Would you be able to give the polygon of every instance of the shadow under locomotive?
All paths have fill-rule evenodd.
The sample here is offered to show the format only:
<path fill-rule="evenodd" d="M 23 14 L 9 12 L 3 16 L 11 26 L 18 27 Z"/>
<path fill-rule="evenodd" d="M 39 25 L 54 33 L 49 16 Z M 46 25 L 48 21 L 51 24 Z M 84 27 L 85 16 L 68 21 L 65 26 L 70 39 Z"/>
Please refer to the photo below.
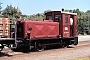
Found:
<path fill-rule="evenodd" d="M 12 55 L 7 54 L 9 53 L 0 52 L 0 57 L 8 56 L 9 57 L 14 56 Z"/>

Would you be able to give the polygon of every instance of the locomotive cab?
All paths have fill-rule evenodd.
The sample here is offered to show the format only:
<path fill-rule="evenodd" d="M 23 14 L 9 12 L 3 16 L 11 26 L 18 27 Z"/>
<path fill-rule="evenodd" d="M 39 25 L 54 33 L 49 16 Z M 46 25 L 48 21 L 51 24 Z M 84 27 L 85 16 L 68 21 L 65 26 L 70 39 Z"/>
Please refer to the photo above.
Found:
<path fill-rule="evenodd" d="M 61 38 L 64 39 L 69 39 L 70 41 L 74 41 L 74 42 L 77 46 L 78 42 L 78 38 L 77 31 L 76 18 L 77 13 L 73 13 L 62 11 L 53 11 L 45 13 L 46 17 L 46 19 L 51 20 L 53 20 L 53 22 L 58 22 L 59 24 L 59 36 L 63 37 Z"/>

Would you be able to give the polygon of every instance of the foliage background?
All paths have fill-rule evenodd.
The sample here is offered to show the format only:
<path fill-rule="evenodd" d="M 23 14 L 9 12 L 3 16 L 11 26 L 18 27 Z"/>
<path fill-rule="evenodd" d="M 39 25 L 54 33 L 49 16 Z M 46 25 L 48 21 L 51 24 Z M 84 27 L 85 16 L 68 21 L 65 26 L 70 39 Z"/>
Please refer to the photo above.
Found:
<path fill-rule="evenodd" d="M 17 7 L 13 7 L 12 5 L 7 5 L 7 6 L 3 11 L 1 5 L 3 3 L 0 3 L 0 15 L 4 15 L 2 16 L 10 18 L 12 24 L 16 24 L 15 23 L 17 19 L 26 20 L 36 20 L 43 21 L 41 20 L 45 19 L 45 17 L 44 13 L 51 11 L 52 10 L 46 10 L 42 13 L 37 13 L 32 15 L 28 15 L 22 14 L 21 10 Z M 64 11 L 69 12 L 77 13 L 77 22 L 78 34 L 90 34 L 90 10 L 88 10 L 85 12 L 82 11 L 77 8 L 78 9 L 75 9 L 71 10 L 67 9 Z"/>

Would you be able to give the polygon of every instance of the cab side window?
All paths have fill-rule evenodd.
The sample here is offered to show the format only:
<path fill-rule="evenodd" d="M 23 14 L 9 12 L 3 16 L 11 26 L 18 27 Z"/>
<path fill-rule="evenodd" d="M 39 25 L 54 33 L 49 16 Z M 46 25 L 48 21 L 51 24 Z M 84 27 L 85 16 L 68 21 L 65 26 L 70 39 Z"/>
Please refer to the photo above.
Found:
<path fill-rule="evenodd" d="M 47 16 L 47 20 L 52 20 L 52 16 Z"/>
<path fill-rule="evenodd" d="M 68 22 L 68 15 L 65 15 L 65 21 L 66 19 L 65 23 L 67 24 Z"/>
<path fill-rule="evenodd" d="M 61 21 L 61 15 L 59 14 L 60 15 L 55 15 L 55 22 L 57 22 Z"/>

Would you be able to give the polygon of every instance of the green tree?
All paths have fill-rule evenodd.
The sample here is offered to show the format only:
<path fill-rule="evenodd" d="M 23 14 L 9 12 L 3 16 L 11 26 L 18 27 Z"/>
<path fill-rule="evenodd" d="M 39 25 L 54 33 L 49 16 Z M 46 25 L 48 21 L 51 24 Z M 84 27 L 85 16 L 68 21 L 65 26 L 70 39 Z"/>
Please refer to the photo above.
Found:
<path fill-rule="evenodd" d="M 77 21 L 78 33 L 81 34 L 87 33 L 88 29 L 88 24 L 89 26 L 88 21 L 88 16 L 85 12 L 81 11 L 78 9 L 74 9 L 73 12 L 76 13 L 77 13 Z"/>
<path fill-rule="evenodd" d="M 52 10 L 45 10 L 44 13 L 50 12 Z"/>
<path fill-rule="evenodd" d="M 66 8 L 65 12 L 72 12 L 72 10 L 67 10 Z"/>
<path fill-rule="evenodd" d="M 22 14 L 20 19 L 23 20 L 30 20 L 29 16 L 24 14 Z"/>
<path fill-rule="evenodd" d="M 90 10 L 87 10 L 85 13 L 87 14 L 88 20 L 88 32 L 90 35 Z"/>
<path fill-rule="evenodd" d="M 4 4 L 0 2 L 0 15 L 2 11 L 1 9 L 2 9 L 1 3 L 2 4 Z"/>
<path fill-rule="evenodd" d="M 29 17 L 30 20 L 38 20 L 43 21 L 41 20 L 45 19 L 45 15 L 44 14 L 51 11 L 52 10 L 46 10 L 42 13 L 39 13 L 31 15 Z"/>
<path fill-rule="evenodd" d="M 19 11 L 18 7 L 16 8 L 11 5 L 9 6 L 8 4 L 7 7 L 3 10 L 2 15 L 5 15 L 3 16 L 7 17 L 11 19 L 11 23 L 13 23 L 14 24 L 16 20 L 16 19 L 20 18 L 21 14 L 22 14 L 20 10 Z"/>
<path fill-rule="evenodd" d="M 32 20 L 40 20 L 41 21 L 45 18 L 44 13 L 39 13 L 31 15 L 30 15 L 29 19 Z"/>

